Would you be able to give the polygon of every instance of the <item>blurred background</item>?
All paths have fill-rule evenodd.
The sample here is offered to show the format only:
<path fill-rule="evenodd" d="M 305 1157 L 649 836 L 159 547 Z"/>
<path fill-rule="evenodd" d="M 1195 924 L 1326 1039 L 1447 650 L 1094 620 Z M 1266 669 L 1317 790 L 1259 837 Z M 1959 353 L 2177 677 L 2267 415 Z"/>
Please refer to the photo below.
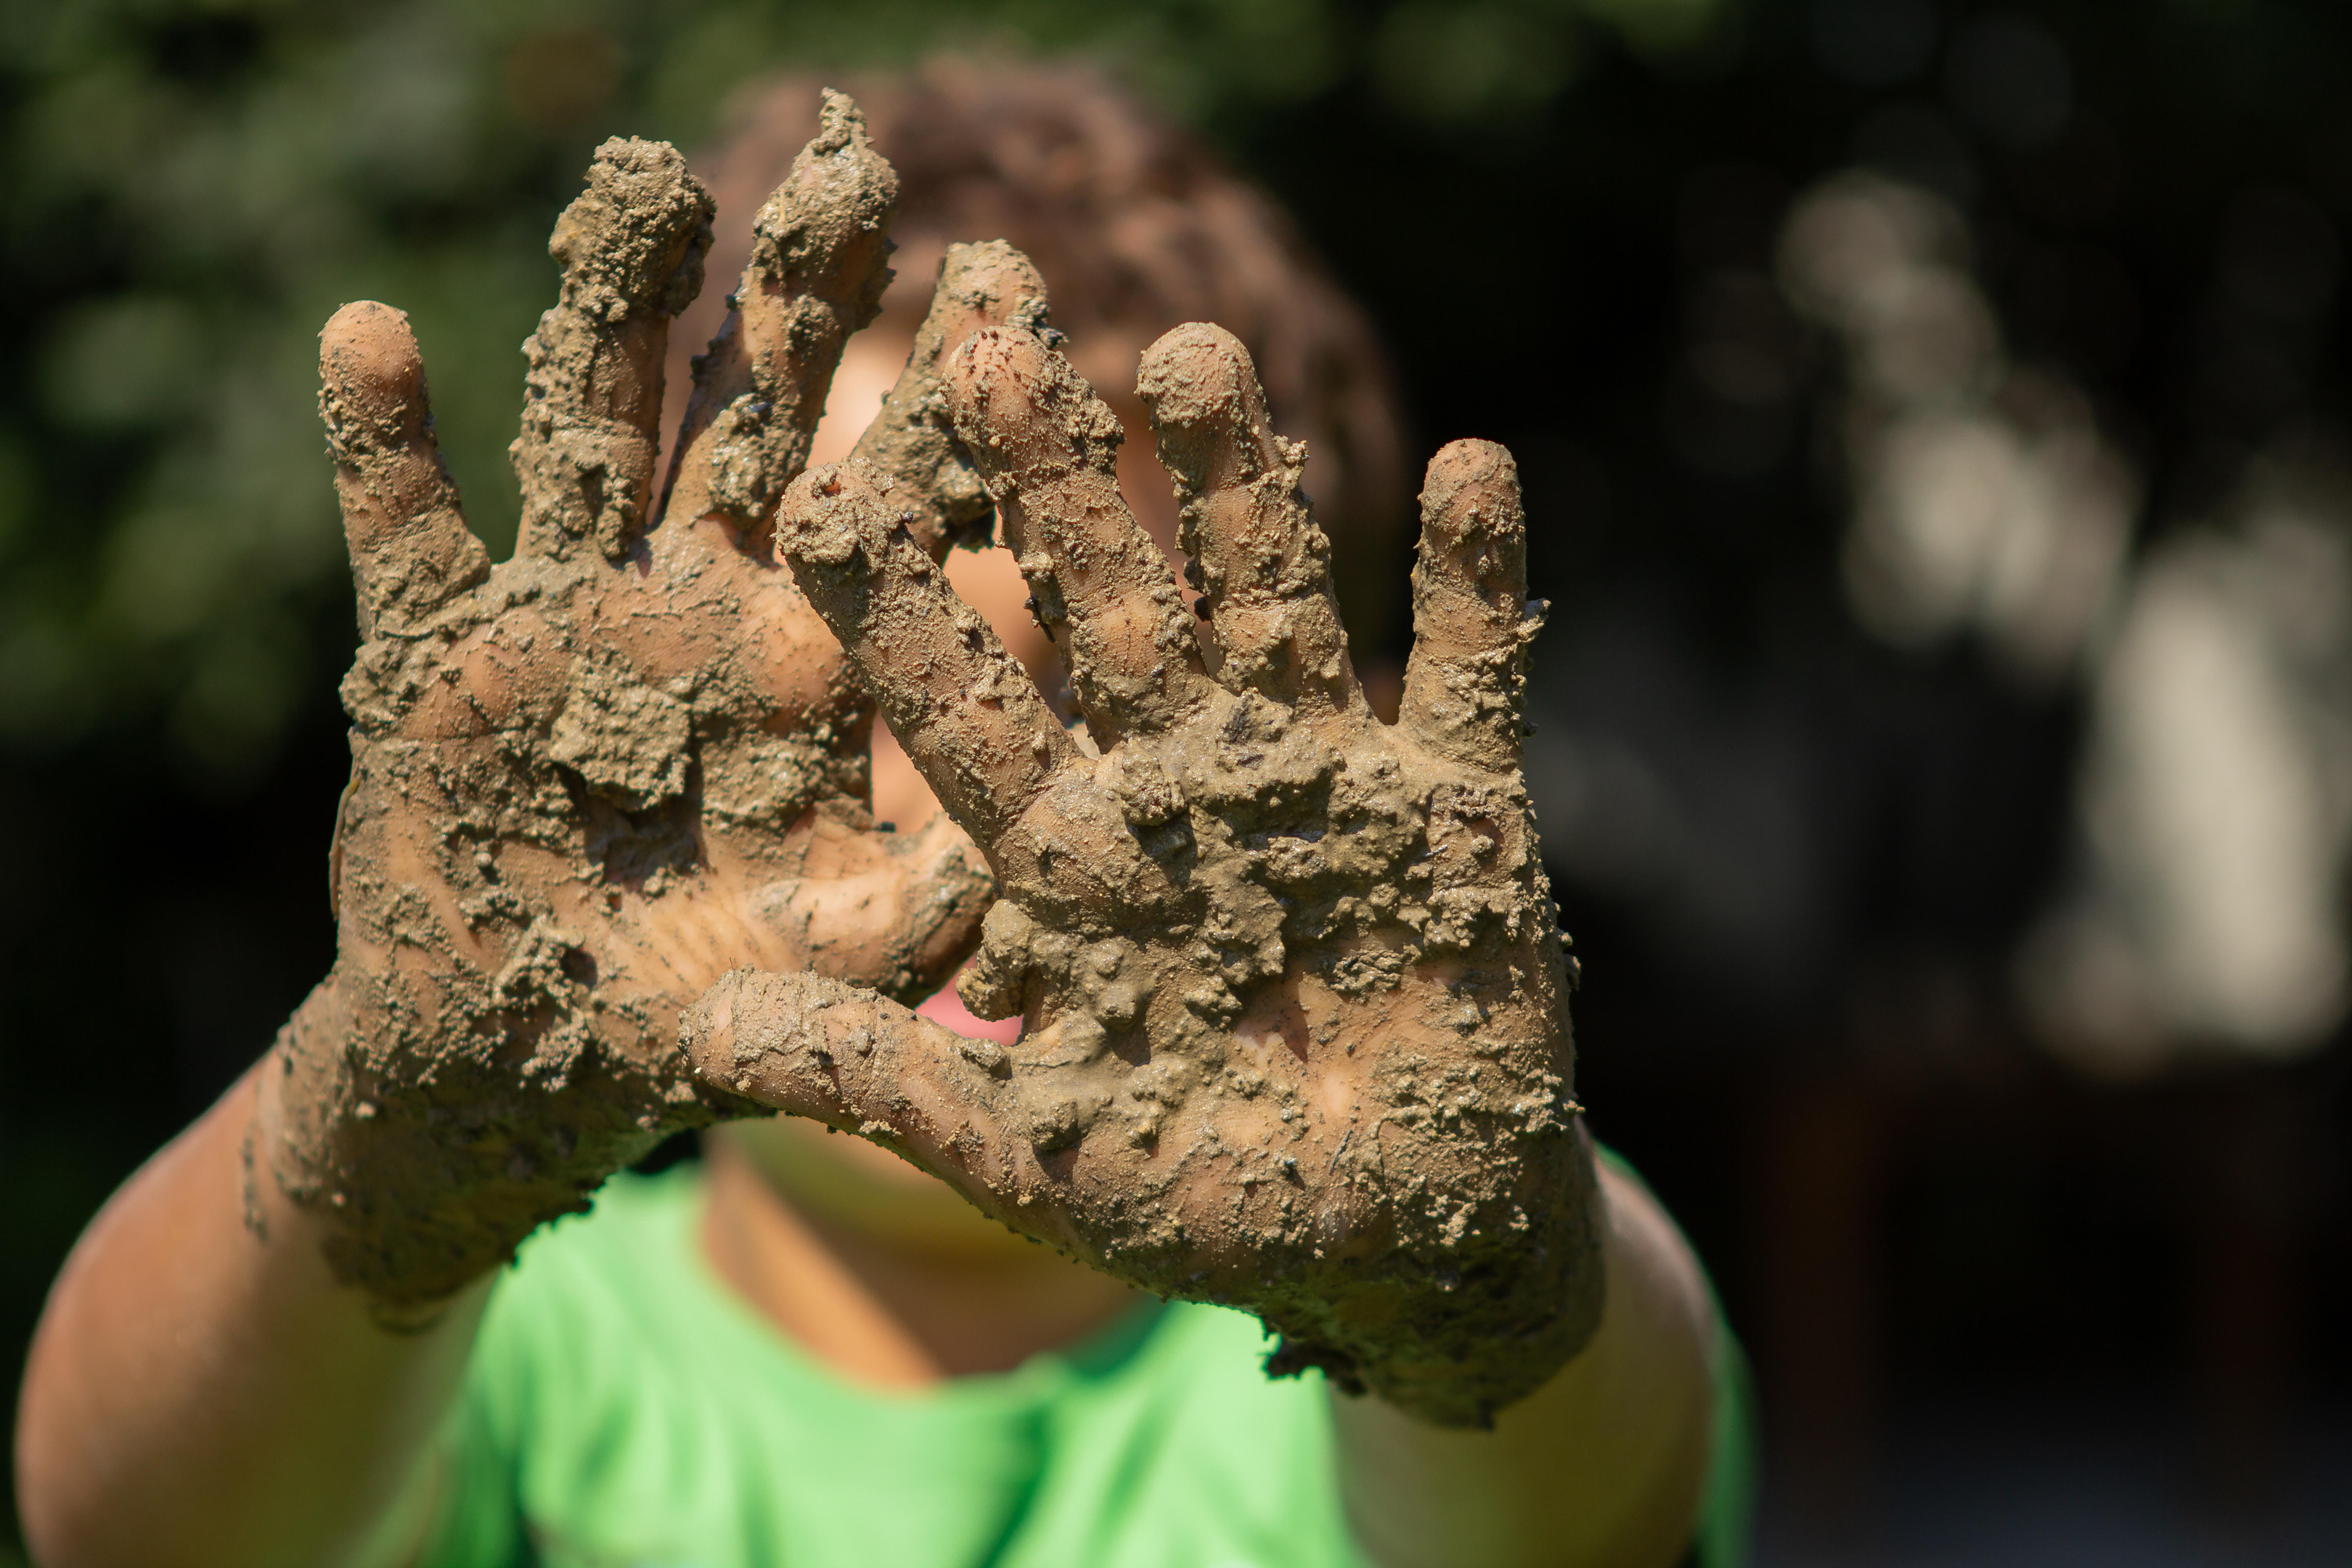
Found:
<path fill-rule="evenodd" d="M 1412 0 L 870 1 L 861 4 L 17 0 L 0 15 L 0 1339 L 10 1373 L 58 1260 L 107 1191 L 260 1051 L 331 955 L 322 858 L 346 760 L 334 690 L 354 634 L 313 388 L 316 327 L 340 301 L 373 296 L 410 310 L 428 357 L 444 445 L 494 552 L 511 541 L 520 342 L 554 287 L 544 237 L 598 140 L 630 132 L 698 145 L 761 72 L 899 64 L 946 49 L 1092 59 L 1153 99 L 1286 205 L 1389 341 L 1422 452 L 1475 433 L 1518 454 L 1551 628 L 1538 646 L 1530 781 L 1581 972 L 1580 1098 L 1685 1222 L 1756 1360 L 1765 1401 L 1766 1563 L 2322 1563 L 2352 1552 L 2352 1356 L 2326 1328 L 2352 1312 L 2343 1173 L 2352 769 L 2352 428 L 2341 291 L 2352 188 L 2352 11 L 2330 0 Z"/>

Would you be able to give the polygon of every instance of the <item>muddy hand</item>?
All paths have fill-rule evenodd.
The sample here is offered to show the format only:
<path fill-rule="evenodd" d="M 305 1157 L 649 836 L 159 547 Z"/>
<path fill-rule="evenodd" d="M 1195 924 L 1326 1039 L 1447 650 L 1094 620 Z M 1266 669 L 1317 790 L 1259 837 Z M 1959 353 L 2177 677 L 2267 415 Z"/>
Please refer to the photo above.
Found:
<path fill-rule="evenodd" d="M 808 969 L 909 999 L 938 984 L 970 951 L 992 888 L 969 840 L 944 820 L 918 835 L 877 831 L 865 805 L 871 709 L 834 638 L 770 550 L 774 500 L 802 466 L 844 338 L 871 318 L 882 288 L 895 180 L 846 99 L 829 97 L 820 132 L 765 209 L 735 314 L 698 368 L 665 516 L 651 505 L 666 332 L 699 285 L 712 206 L 673 149 L 646 142 L 608 142 L 550 244 L 562 268 L 562 296 L 528 344 L 528 403 L 513 453 L 525 506 L 516 558 L 489 567 L 435 447 L 421 363 L 404 316 L 380 304 L 346 306 L 322 333 L 322 397 L 360 597 L 363 645 L 344 686 L 355 762 L 335 838 L 339 954 L 334 973 L 288 1027 L 263 1087 L 262 1169 L 338 1218 L 331 1261 L 391 1312 L 427 1310 L 666 1132 L 752 1106 L 699 1081 L 676 1043 L 680 1009 L 732 968 Z M 1034 273 L 1003 252 L 967 253 L 890 407 L 908 503 L 936 551 L 987 500 L 938 434 L 937 358 L 981 324 L 1034 317 Z"/>
<path fill-rule="evenodd" d="M 1590 1157 L 1574 1103 L 1559 937 L 1520 777 L 1522 648 L 1531 633 L 1517 473 L 1499 446 L 1456 442 L 1430 465 L 1416 588 L 1417 638 L 1400 724 L 1381 724 L 1359 692 L 1329 583 L 1328 547 L 1298 489 L 1305 450 L 1271 432 L 1253 365 L 1230 334 L 1199 324 L 1172 331 L 1146 353 L 1139 385 L 1179 495 L 1199 618 L 1113 485 L 1117 421 L 1043 336 L 1016 327 L 977 331 L 948 363 L 947 395 L 1083 707 L 1090 745 L 1065 732 L 979 616 L 957 601 L 913 528 L 907 482 L 856 459 L 803 475 L 778 510 L 778 545 L 940 798 L 985 851 L 1003 889 L 963 994 L 981 1016 L 1025 1019 L 1014 1047 L 961 1040 L 866 992 L 811 975 L 732 974 L 688 1016 L 688 1043 L 706 1073 L 752 1098 L 886 1142 L 1008 1225 L 1157 1293 L 1246 1306 L 1284 1335 L 1273 1371 L 1313 1366 L 1444 1425 L 1475 1425 L 1548 1379 L 1591 1335 L 1601 1300 Z"/>

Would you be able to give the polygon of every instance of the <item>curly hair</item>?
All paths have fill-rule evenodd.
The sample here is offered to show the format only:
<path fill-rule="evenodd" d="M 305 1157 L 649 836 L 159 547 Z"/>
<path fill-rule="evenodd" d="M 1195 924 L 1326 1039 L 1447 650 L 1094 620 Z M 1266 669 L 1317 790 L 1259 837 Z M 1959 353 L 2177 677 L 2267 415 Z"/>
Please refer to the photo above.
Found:
<path fill-rule="evenodd" d="M 1265 195 L 1237 178 L 1197 139 L 1087 65 L 939 58 L 908 73 L 854 75 L 842 83 L 862 107 L 873 142 L 899 172 L 897 272 L 879 325 L 913 331 L 947 243 L 1003 237 L 1030 255 L 1050 287 L 1055 323 L 1069 334 L 1071 360 L 1133 426 L 1143 422 L 1131 388 L 1139 352 L 1167 330 L 1192 321 L 1213 321 L 1234 332 L 1255 356 L 1277 428 L 1307 442 L 1318 522 L 1335 541 L 1334 574 L 1352 643 L 1363 655 L 1382 651 L 1394 624 L 1402 576 L 1397 552 L 1411 504 L 1395 376 L 1364 312 L 1343 293 L 1286 215 Z M 797 74 L 760 81 L 737 98 L 721 136 L 693 163 L 719 202 L 709 276 L 732 279 L 750 254 L 751 219 L 816 126 L 819 79 Z M 673 333 L 672 384 L 684 384 L 684 357 L 706 342 L 723 315 L 723 289 L 710 289 Z"/>

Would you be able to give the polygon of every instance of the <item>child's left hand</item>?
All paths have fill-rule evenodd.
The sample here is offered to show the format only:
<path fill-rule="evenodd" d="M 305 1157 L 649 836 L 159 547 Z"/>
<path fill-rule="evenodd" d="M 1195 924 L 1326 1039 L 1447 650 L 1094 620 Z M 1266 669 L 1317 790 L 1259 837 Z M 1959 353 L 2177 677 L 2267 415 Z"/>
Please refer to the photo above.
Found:
<path fill-rule="evenodd" d="M 1286 1336 L 1275 1370 L 1312 1366 L 1441 1425 L 1475 1425 L 1542 1384 L 1591 1335 L 1602 1298 L 1591 1160 L 1575 1104 L 1560 939 L 1520 773 L 1522 650 L 1530 632 L 1517 471 L 1499 446 L 1459 441 L 1430 465 L 1416 599 L 1417 641 L 1398 725 L 1377 720 L 1360 692 L 1329 583 L 1328 547 L 1297 488 L 1306 453 L 1272 434 L 1253 366 L 1230 334 L 1192 325 L 1147 353 L 1139 385 L 1181 500 L 1199 621 L 1114 482 L 1118 422 L 1044 336 L 1014 326 L 977 331 L 945 367 L 946 397 L 1073 679 L 1093 745 L 1075 741 L 910 533 L 908 483 L 856 459 L 803 475 L 779 507 L 776 543 L 936 794 L 989 858 L 1003 891 L 963 995 L 982 1016 L 1024 1016 L 1028 1030 L 1012 1048 L 960 1038 L 873 994 L 810 974 L 731 974 L 688 1016 L 685 1038 L 705 1075 L 747 1096 L 890 1145 L 1015 1229 L 1157 1293 L 1248 1307 Z"/>

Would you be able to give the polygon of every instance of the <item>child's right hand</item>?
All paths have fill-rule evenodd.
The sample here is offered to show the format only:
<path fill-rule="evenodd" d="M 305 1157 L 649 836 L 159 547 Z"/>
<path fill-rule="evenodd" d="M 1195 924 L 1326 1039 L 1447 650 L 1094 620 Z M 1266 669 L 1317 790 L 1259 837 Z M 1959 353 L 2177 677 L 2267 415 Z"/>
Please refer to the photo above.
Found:
<path fill-rule="evenodd" d="M 770 550 L 768 514 L 805 458 L 843 339 L 875 313 L 897 181 L 839 99 L 760 221 L 761 241 L 726 330 L 698 370 L 664 518 L 651 503 L 667 322 L 698 288 L 711 203 L 672 149 L 650 142 L 608 142 L 554 233 L 563 292 L 528 346 L 529 395 L 514 455 L 525 508 L 516 557 L 489 568 L 436 453 L 419 353 L 402 314 L 380 304 L 346 306 L 322 333 L 322 398 L 360 596 L 362 647 L 343 687 L 354 759 L 333 850 L 340 952 L 333 973 L 289 1025 L 264 1082 L 255 1173 L 335 1219 L 331 1261 L 395 1316 L 432 1309 L 663 1134 L 752 1107 L 698 1081 L 675 1040 L 680 1010 L 730 969 L 814 970 L 913 1000 L 936 989 L 970 951 L 993 888 L 971 844 L 944 817 L 903 837 L 874 823 L 864 803 L 871 708 L 831 634 Z M 988 512 L 978 481 L 958 468 L 932 393 L 938 359 L 976 327 L 1035 312 L 1035 274 L 1009 249 L 961 250 L 869 449 L 908 476 L 927 549 Z"/>

